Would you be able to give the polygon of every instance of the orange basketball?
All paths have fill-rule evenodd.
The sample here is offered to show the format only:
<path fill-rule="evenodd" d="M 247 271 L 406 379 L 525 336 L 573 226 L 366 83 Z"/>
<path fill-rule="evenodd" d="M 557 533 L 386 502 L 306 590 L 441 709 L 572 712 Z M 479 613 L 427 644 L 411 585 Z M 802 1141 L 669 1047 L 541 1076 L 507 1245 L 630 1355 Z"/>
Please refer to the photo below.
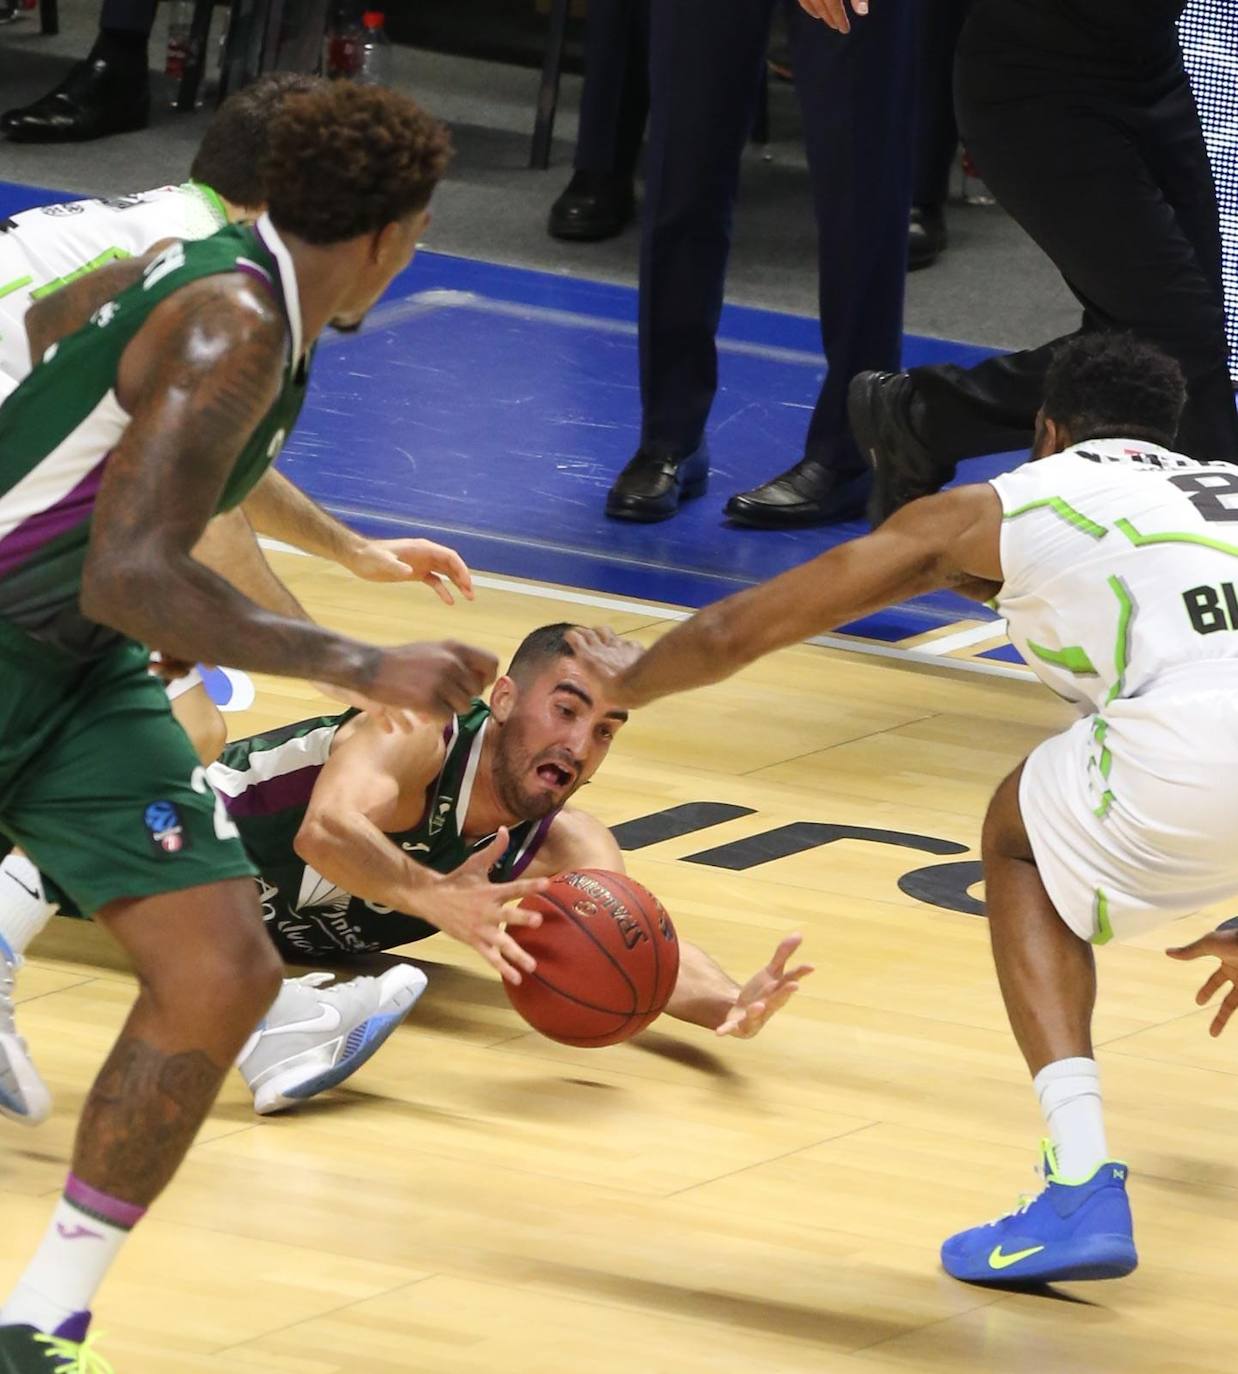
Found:
<path fill-rule="evenodd" d="M 530 1025 L 549 1038 L 572 1045 L 594 1047 L 620 1043 L 648 1026 L 664 1009 L 676 985 L 679 963 L 678 939 L 668 914 L 654 895 L 625 874 L 587 868 L 558 875 L 546 891 L 525 899 L 521 906 L 541 912 L 544 921 L 539 928 L 508 927 L 514 939 L 537 960 L 538 968 L 517 986 L 503 983 L 513 1006 Z"/>

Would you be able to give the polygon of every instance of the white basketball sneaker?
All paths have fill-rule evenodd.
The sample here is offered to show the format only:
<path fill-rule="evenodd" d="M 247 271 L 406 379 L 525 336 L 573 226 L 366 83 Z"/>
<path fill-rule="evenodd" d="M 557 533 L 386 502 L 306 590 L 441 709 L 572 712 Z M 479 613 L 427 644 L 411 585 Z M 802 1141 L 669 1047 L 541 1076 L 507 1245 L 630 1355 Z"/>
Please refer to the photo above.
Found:
<path fill-rule="evenodd" d="M 280 1111 L 343 1082 L 375 1054 L 413 1008 L 428 983 L 424 973 L 411 965 L 400 965 L 377 977 L 359 977 L 349 982 L 334 982 L 331 973 L 319 972 L 286 981 L 269 1014 L 241 1052 L 237 1064 L 255 1098 L 255 1111 L 262 1115 Z"/>
<path fill-rule="evenodd" d="M 52 1102 L 50 1094 L 33 1063 L 24 1038 L 17 1034 L 14 1017 L 14 995 L 15 975 L 22 965 L 21 957 L 15 954 L 4 938 L 0 936 L 0 1114 L 24 1125 L 37 1126 L 47 1119 L 51 1112 Z"/>

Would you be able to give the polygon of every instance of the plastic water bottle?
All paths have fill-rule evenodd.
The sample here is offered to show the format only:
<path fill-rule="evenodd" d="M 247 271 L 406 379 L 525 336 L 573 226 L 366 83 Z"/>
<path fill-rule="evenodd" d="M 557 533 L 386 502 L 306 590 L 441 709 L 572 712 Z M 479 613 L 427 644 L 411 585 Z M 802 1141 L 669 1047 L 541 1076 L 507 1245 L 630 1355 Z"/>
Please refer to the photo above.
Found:
<path fill-rule="evenodd" d="M 362 55 L 363 33 L 355 5 L 348 0 L 337 0 L 332 7 L 331 18 L 326 39 L 323 67 L 324 73 L 330 79 L 354 79 L 359 73 Z"/>
<path fill-rule="evenodd" d="M 361 84 L 380 85 L 390 85 L 392 76 L 392 46 L 385 30 L 385 15 L 377 10 L 367 10 L 362 17 L 362 35 L 361 58 L 356 78 Z"/>
<path fill-rule="evenodd" d="M 165 72 L 167 76 L 179 80 L 183 75 L 191 60 L 191 34 L 194 9 L 193 0 L 175 0 L 169 20 Z"/>

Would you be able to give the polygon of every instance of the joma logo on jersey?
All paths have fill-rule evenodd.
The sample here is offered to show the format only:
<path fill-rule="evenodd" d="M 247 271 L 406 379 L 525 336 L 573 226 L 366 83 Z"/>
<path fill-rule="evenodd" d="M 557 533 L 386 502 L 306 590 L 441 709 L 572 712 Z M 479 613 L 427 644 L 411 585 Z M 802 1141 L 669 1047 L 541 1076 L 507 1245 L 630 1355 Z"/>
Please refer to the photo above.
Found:
<path fill-rule="evenodd" d="M 429 819 L 428 830 L 431 836 L 438 834 L 441 830 L 447 817 L 455 805 L 455 799 L 448 798 L 439 800 Z"/>
<path fill-rule="evenodd" d="M 1215 586 L 1203 585 L 1190 589 L 1182 594 L 1188 615 L 1196 632 L 1202 635 L 1238 629 L 1238 597 L 1233 583 L 1225 582 Z"/>

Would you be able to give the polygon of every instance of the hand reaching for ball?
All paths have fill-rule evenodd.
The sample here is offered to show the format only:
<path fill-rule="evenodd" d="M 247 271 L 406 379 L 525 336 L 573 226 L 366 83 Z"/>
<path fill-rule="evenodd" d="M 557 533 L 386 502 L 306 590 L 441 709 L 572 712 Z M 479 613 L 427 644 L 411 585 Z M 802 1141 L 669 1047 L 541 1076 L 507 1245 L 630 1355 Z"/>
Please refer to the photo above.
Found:
<path fill-rule="evenodd" d="M 734 1036 L 738 1038 L 751 1038 L 758 1034 L 769 1019 L 787 1003 L 797 990 L 801 980 L 814 972 L 814 965 L 804 964 L 788 969 L 786 964 L 802 943 L 802 935 L 792 934 L 781 940 L 768 964 L 751 977 L 739 990 L 731 1007 L 714 1032 L 719 1036 Z"/>

